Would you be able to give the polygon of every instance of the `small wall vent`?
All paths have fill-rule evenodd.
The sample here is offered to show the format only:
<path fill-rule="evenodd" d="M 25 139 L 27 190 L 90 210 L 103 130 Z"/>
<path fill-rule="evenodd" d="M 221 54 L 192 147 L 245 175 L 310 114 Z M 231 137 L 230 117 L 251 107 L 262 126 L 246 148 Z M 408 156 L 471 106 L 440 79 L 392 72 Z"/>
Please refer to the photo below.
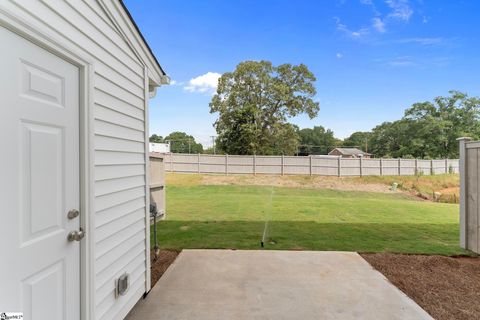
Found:
<path fill-rule="evenodd" d="M 120 297 L 121 296 L 125 295 L 128 290 L 129 286 L 129 274 L 125 273 L 116 280 L 115 293 L 115 297 L 116 299 Z"/>

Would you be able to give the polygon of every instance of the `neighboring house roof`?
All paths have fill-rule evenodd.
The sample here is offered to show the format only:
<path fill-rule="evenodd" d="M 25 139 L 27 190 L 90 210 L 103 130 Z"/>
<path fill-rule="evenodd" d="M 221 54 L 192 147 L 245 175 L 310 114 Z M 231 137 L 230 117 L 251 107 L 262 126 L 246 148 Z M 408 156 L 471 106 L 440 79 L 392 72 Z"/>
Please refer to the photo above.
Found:
<path fill-rule="evenodd" d="M 336 148 L 329 152 L 329 154 L 336 150 L 342 154 L 345 155 L 370 155 L 370 154 L 361 150 L 357 148 Z"/>

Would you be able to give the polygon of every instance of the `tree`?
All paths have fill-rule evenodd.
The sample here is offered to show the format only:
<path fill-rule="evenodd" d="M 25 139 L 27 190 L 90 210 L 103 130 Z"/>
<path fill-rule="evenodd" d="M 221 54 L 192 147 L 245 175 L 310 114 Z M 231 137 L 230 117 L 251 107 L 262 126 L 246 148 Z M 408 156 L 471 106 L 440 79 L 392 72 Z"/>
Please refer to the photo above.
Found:
<path fill-rule="evenodd" d="M 465 93 L 454 91 L 450 91 L 450 97 L 436 97 L 433 102 L 428 102 L 416 103 L 410 108 L 406 110 L 404 118 L 412 120 L 416 125 L 416 138 L 421 140 L 425 148 L 425 152 L 424 156 L 435 157 L 454 157 L 458 156 L 458 143 L 456 139 L 461 136 L 470 136 L 476 138 L 480 138 L 480 99 L 475 97 L 470 97 Z"/>
<path fill-rule="evenodd" d="M 365 132 L 357 131 L 359 132 L 355 132 L 343 141 L 342 145 L 346 147 L 357 147 L 367 152 L 371 148 L 370 145 L 370 141 L 372 133 L 370 132 Z"/>
<path fill-rule="evenodd" d="M 163 143 L 164 141 L 162 137 L 163 136 L 156 135 L 158 134 L 154 134 L 150 136 L 149 141 L 153 143 Z"/>
<path fill-rule="evenodd" d="M 293 154 L 298 144 L 299 138 L 293 126 L 286 121 L 290 118 L 305 113 L 311 118 L 315 117 L 319 110 L 319 103 L 313 100 L 316 92 L 314 85 L 315 77 L 304 64 L 294 66 L 290 64 L 283 64 L 276 67 L 267 61 L 246 61 L 239 64 L 234 71 L 225 73 L 220 77 L 216 93 L 210 103 L 210 113 L 218 113 L 219 117 L 214 124 L 218 135 L 217 142 L 217 147 L 227 153 L 234 154 Z"/>
<path fill-rule="evenodd" d="M 337 140 L 334 136 L 334 132 L 328 128 L 327 130 L 322 126 L 314 126 L 313 129 L 309 128 L 305 128 L 298 131 L 300 138 L 300 148 L 299 153 L 304 155 L 313 154 L 326 154 L 337 145 Z"/>
<path fill-rule="evenodd" d="M 433 102 L 426 102 L 416 103 L 406 110 L 403 118 L 397 121 L 384 123 L 374 128 L 370 138 L 371 151 L 377 156 L 410 157 L 423 158 L 451 158 L 458 157 L 458 144 L 456 139 L 461 136 L 470 136 L 476 139 L 480 138 L 480 99 L 468 95 L 457 91 L 450 91 L 450 96 L 435 98 Z"/>
<path fill-rule="evenodd" d="M 180 132 L 176 131 L 171 133 L 164 138 L 165 142 L 170 142 L 170 148 L 171 152 L 176 153 L 203 153 L 203 147 L 201 143 L 196 143 L 194 137 L 190 135 L 188 135 L 184 132 Z"/>

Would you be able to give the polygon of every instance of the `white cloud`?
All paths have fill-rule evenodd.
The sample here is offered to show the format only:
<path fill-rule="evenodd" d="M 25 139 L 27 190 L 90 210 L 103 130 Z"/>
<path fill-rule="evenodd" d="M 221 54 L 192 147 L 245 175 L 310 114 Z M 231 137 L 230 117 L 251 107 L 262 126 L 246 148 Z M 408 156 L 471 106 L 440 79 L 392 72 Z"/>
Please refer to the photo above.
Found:
<path fill-rule="evenodd" d="M 392 10 L 388 15 L 387 17 L 403 21 L 409 21 L 409 20 L 413 13 L 413 9 L 410 6 L 408 0 L 386 0 L 385 2 Z"/>
<path fill-rule="evenodd" d="M 408 56 L 400 56 L 402 57 L 397 57 L 387 62 L 387 64 L 393 67 L 406 67 L 418 65 L 412 60 L 412 57 Z"/>
<path fill-rule="evenodd" d="M 208 72 L 204 74 L 189 80 L 188 85 L 185 86 L 184 89 L 190 92 L 208 93 L 212 94 L 215 92 L 218 85 L 218 80 L 221 76 L 221 74 L 214 72 Z"/>
<path fill-rule="evenodd" d="M 355 38 L 360 38 L 368 34 L 369 32 L 368 28 L 361 28 L 355 31 L 350 29 L 344 24 L 341 21 L 338 17 L 335 17 L 336 25 L 336 29 L 350 37 Z"/>
<path fill-rule="evenodd" d="M 170 85 L 176 85 L 178 82 L 175 80 L 171 80 L 170 83 Z"/>
<path fill-rule="evenodd" d="M 382 33 L 386 32 L 386 27 L 384 22 L 380 18 L 376 17 L 372 19 L 372 25 L 374 29 L 378 32 Z"/>
<path fill-rule="evenodd" d="M 398 40 L 397 42 L 403 44 L 408 44 L 410 43 L 417 44 L 425 46 L 439 45 L 444 44 L 448 42 L 446 39 L 440 37 L 437 37 L 433 38 L 407 38 Z"/>
<path fill-rule="evenodd" d="M 336 53 L 336 58 L 340 59 L 343 58 L 343 54 L 341 53 Z"/>

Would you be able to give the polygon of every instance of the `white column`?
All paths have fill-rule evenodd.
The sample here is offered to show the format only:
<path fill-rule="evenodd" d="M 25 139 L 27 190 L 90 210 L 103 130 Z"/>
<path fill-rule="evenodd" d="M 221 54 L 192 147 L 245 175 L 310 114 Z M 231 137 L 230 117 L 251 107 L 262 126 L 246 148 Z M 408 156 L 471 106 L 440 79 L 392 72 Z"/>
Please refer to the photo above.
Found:
<path fill-rule="evenodd" d="M 459 161 L 460 183 L 460 247 L 466 248 L 467 242 L 467 228 L 466 224 L 468 212 L 467 211 L 466 201 L 467 187 L 466 175 L 467 171 L 466 150 L 466 143 L 472 140 L 468 137 L 462 137 L 457 139 L 459 142 Z"/>

